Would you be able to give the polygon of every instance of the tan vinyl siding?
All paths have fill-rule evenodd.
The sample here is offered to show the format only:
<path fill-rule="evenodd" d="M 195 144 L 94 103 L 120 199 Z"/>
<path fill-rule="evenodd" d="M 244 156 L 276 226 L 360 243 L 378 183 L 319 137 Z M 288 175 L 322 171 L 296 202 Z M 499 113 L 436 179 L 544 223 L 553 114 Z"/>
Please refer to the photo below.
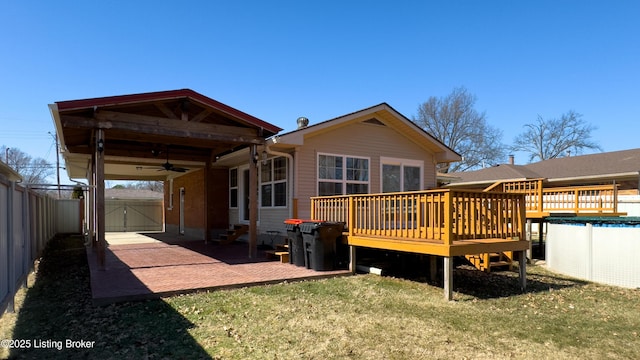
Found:
<path fill-rule="evenodd" d="M 260 209 L 259 224 L 259 228 L 258 226 L 259 233 L 265 233 L 268 231 L 279 231 L 282 233 L 284 233 L 286 229 L 283 221 L 289 218 L 289 212 L 288 208 L 263 208 Z"/>
<path fill-rule="evenodd" d="M 321 153 L 352 156 L 369 158 L 369 193 L 375 193 L 381 192 L 380 175 L 381 168 L 380 157 L 388 157 L 423 161 L 423 189 L 436 187 L 435 165 L 433 164 L 434 154 L 419 146 L 404 135 L 387 126 L 359 123 L 350 124 L 318 135 L 305 138 L 304 146 L 300 147 L 296 155 L 296 178 L 299 218 L 306 218 L 310 217 L 310 196 L 317 196 L 317 154 Z"/>

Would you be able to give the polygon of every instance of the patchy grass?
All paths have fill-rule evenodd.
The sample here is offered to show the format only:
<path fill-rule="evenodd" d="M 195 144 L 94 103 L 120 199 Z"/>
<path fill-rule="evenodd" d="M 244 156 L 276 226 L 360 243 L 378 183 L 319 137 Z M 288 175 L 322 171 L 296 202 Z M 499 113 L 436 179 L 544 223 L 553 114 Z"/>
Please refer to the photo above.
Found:
<path fill-rule="evenodd" d="M 36 340 L 80 340 L 95 341 L 92 349 L 15 349 L 10 352 L 0 348 L 0 357 L 25 358 L 51 358 L 160 359 L 164 358 L 269 359 L 438 359 L 502 359 L 506 358 L 633 359 L 640 358 L 640 291 L 587 283 L 555 275 L 539 267 L 529 267 L 527 294 L 520 294 L 517 289 L 517 274 L 510 272 L 486 274 L 464 267 L 455 269 L 455 302 L 444 301 L 442 288 L 421 281 L 367 275 L 176 296 L 160 300 L 95 307 L 91 304 L 88 268 L 80 240 L 59 239 L 49 246 L 28 290 L 19 294 L 17 314 L 4 314 L 0 322 L 0 338 Z"/>

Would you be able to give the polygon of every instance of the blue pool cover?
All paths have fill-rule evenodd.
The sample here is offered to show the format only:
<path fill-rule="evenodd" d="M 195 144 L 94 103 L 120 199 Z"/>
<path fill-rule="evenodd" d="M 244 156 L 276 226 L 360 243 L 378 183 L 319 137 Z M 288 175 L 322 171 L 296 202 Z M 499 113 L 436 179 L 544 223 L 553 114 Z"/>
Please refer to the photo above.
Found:
<path fill-rule="evenodd" d="M 640 217 L 612 217 L 602 216 L 582 217 L 553 216 L 545 218 L 545 221 L 552 224 L 566 224 L 580 226 L 586 226 L 587 223 L 591 223 L 594 227 L 640 227 Z"/>

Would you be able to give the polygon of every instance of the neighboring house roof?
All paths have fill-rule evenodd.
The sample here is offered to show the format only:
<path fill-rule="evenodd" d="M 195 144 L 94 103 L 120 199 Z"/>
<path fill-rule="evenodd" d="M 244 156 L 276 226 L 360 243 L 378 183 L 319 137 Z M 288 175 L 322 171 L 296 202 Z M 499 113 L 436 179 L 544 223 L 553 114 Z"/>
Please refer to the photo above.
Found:
<path fill-rule="evenodd" d="M 604 181 L 622 179 L 629 179 L 637 181 L 640 174 L 640 149 L 626 150 L 552 159 L 525 165 L 504 164 L 475 171 L 451 173 L 460 180 L 448 186 L 464 186 L 489 184 L 502 180 L 518 180 L 542 178 L 550 182 L 560 183 L 565 182 L 577 182 Z"/>
<path fill-rule="evenodd" d="M 149 190 L 133 189 L 118 189 L 113 188 L 109 189 L 105 189 L 105 199 L 141 199 L 148 200 L 163 199 L 164 197 L 163 192 L 158 192 Z"/>
<path fill-rule="evenodd" d="M 311 125 L 283 134 L 272 137 L 272 143 L 292 145 L 303 145 L 305 136 L 315 136 L 358 121 L 377 121 L 389 126 L 402 133 L 409 139 L 415 142 L 421 146 L 435 153 L 438 162 L 453 162 L 461 160 L 461 156 L 452 149 L 447 146 L 410 120 L 386 103 L 382 103 L 377 105 L 338 117 L 315 124 Z"/>
<path fill-rule="evenodd" d="M 20 182 L 22 181 L 22 177 L 12 168 L 5 163 L 1 161 L 0 162 L 0 175 L 4 176 L 5 177 L 10 181 L 15 182 Z"/>

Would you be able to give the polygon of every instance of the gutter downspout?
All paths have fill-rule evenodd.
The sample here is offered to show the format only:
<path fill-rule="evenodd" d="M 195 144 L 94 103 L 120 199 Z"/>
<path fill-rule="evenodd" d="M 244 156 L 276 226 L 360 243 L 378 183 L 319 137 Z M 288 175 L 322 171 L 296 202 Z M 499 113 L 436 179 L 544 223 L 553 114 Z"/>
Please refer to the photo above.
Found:
<path fill-rule="evenodd" d="M 288 161 L 289 166 L 288 167 L 288 181 L 290 184 L 288 203 L 289 218 L 293 218 L 293 210 L 294 188 L 294 179 L 293 158 L 292 154 L 280 152 L 270 149 L 270 144 L 265 144 L 265 150 L 269 155 L 280 156 L 286 157 Z M 269 142 L 274 143 L 273 138 Z"/>

